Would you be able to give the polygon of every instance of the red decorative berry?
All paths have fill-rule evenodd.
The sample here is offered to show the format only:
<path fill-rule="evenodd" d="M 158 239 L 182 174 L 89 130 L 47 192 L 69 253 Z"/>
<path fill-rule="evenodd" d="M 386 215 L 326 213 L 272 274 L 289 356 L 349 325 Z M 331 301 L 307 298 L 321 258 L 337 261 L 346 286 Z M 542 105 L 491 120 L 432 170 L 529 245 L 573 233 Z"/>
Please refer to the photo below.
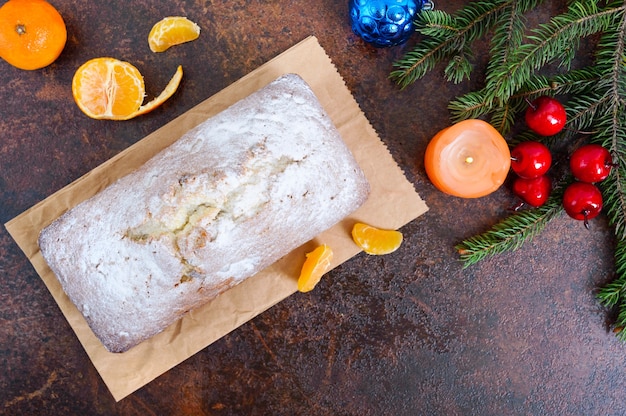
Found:
<path fill-rule="evenodd" d="M 588 228 L 588 221 L 599 214 L 603 205 L 603 201 L 601 191 L 595 185 L 584 182 L 574 182 L 565 189 L 563 196 L 563 206 L 567 214 L 571 217 L 577 220 L 583 220 Z"/>
<path fill-rule="evenodd" d="M 613 164 L 612 157 L 609 151 L 600 145 L 594 144 L 588 144 L 577 149 L 572 155 L 570 159 L 570 168 L 574 176 L 581 181 L 591 183 L 599 182 L 605 179 L 610 173 Z"/>
<path fill-rule="evenodd" d="M 563 106 L 557 99 L 547 96 L 541 96 L 531 102 L 525 113 L 525 120 L 528 127 L 536 133 L 543 136 L 550 136 L 559 133 L 565 126 L 567 118 L 566 112 Z"/>
<path fill-rule="evenodd" d="M 512 189 L 514 193 L 526 203 L 534 207 L 538 207 L 544 204 L 547 200 L 551 191 L 551 180 L 546 176 L 543 175 L 538 177 L 529 179 L 520 177 L 515 178 Z"/>
<path fill-rule="evenodd" d="M 550 151 L 546 145 L 536 141 L 527 141 L 519 144 L 511 150 L 511 168 L 520 177 L 529 179 L 536 178 L 545 174 L 551 166 L 552 158 Z"/>

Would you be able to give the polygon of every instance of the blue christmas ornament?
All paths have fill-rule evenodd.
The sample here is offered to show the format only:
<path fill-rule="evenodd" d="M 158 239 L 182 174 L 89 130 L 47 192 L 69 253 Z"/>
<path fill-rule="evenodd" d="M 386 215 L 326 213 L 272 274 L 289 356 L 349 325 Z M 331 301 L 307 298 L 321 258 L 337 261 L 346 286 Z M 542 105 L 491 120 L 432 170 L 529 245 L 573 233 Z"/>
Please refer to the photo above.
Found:
<path fill-rule="evenodd" d="M 383 47 L 399 45 L 407 41 L 415 30 L 414 23 L 414 18 L 417 13 L 423 10 L 431 10 L 434 6 L 433 1 L 423 0 L 350 0 L 349 5 L 350 16 L 353 32 L 376 47 Z"/>

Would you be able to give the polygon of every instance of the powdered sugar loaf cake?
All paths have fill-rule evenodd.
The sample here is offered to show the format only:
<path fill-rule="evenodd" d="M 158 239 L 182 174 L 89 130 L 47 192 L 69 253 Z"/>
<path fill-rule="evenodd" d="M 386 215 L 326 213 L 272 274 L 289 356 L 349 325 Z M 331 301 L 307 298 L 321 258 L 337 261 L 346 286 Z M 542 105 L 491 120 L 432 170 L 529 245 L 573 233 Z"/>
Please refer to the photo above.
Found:
<path fill-rule="evenodd" d="M 282 77 L 192 129 L 141 167 L 65 213 L 40 233 L 39 243 L 42 254 L 70 299 L 82 313 L 95 334 L 110 352 L 123 352 L 166 328 L 185 314 L 266 267 L 356 210 L 367 199 L 369 184 L 334 126 L 309 87 L 299 76 L 290 74 Z"/>

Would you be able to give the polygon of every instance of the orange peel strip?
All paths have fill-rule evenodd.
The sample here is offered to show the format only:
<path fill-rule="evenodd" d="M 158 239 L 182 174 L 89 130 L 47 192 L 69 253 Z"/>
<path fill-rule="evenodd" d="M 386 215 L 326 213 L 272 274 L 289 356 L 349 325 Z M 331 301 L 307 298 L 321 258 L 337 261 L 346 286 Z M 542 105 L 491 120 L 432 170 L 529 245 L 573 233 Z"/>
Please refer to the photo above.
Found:
<path fill-rule="evenodd" d="M 139 115 L 145 114 L 153 110 L 158 107 L 171 97 L 177 90 L 179 86 L 182 79 L 183 73 L 182 66 L 179 65 L 175 73 L 168 83 L 164 90 L 155 98 L 139 108 L 130 118 L 135 117 Z"/>

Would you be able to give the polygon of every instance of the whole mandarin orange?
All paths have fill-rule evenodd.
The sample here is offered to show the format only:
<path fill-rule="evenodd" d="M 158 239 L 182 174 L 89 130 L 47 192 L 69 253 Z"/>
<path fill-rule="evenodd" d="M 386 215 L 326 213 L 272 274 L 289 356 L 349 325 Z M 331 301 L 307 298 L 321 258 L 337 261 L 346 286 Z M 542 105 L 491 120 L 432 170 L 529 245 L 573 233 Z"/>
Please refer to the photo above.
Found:
<path fill-rule="evenodd" d="M 20 69 L 31 70 L 39 69 L 49 65 L 57 59 L 64 48 L 67 38 L 67 31 L 65 23 L 57 9 L 45 0 L 9 0 L 0 9 L 0 57 L 12 65 Z"/>

